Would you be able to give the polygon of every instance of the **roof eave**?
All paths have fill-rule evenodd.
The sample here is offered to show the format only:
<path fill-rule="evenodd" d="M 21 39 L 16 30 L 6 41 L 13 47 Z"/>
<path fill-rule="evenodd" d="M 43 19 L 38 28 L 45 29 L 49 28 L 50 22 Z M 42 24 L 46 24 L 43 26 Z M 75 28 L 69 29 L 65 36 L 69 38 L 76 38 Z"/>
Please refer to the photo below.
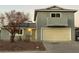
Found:
<path fill-rule="evenodd" d="M 35 10 L 35 12 L 77 12 L 77 10 Z"/>

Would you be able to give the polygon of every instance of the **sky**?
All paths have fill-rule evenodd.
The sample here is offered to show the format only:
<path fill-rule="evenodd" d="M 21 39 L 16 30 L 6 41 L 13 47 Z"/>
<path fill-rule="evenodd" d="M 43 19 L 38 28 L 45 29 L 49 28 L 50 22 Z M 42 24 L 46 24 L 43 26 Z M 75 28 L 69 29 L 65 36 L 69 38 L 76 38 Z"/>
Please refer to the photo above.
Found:
<path fill-rule="evenodd" d="M 0 5 L 0 13 L 3 13 L 8 12 L 12 10 L 20 11 L 25 13 L 25 14 L 29 13 L 30 20 L 32 20 L 33 22 L 34 16 L 34 10 L 37 9 L 48 8 L 46 7 L 54 6 L 52 5 Z M 79 27 L 79 5 L 57 5 L 60 7 L 69 9 L 73 9 L 78 10 L 75 14 L 75 26 L 78 27 Z"/>

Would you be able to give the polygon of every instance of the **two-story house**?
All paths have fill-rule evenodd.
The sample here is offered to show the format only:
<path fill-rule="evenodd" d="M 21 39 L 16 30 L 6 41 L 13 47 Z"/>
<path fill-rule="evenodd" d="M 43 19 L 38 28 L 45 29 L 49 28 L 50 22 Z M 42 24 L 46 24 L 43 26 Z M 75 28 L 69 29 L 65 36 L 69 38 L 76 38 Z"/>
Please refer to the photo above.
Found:
<path fill-rule="evenodd" d="M 74 19 L 74 13 L 78 10 L 65 9 L 57 6 L 53 6 L 48 8 L 43 9 L 39 9 L 35 10 L 34 22 L 35 21 L 36 21 L 37 35 L 37 39 L 39 40 L 51 42 L 61 42 L 66 41 L 75 40 L 75 34 Z"/>
<path fill-rule="evenodd" d="M 20 38 L 27 40 L 25 39 L 29 39 L 33 41 L 34 41 L 38 40 L 36 41 L 40 41 L 55 42 L 59 42 L 68 41 L 75 40 L 75 34 L 74 19 L 74 14 L 76 11 L 77 10 L 65 9 L 57 6 L 53 6 L 48 8 L 43 9 L 39 9 L 35 10 L 34 19 L 34 21 L 37 23 L 31 23 L 33 22 L 29 23 L 24 23 L 20 25 L 21 27 L 21 32 L 16 34 L 15 37 L 16 35 L 15 39 L 17 40 L 19 37 L 20 36 L 22 37 Z M 10 33 L 4 29 L 2 29 L 0 33 L 0 39 L 3 40 L 10 40 Z"/>

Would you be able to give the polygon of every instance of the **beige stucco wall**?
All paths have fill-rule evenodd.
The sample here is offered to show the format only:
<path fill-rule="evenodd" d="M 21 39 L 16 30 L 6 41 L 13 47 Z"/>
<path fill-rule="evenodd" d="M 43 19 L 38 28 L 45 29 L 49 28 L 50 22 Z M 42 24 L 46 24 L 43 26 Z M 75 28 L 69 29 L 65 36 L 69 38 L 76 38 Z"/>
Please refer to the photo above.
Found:
<path fill-rule="evenodd" d="M 45 41 L 52 42 L 56 42 L 69 41 L 71 40 L 71 29 L 69 28 L 42 28 L 42 35 L 41 33 L 42 37 L 41 39 Z"/>

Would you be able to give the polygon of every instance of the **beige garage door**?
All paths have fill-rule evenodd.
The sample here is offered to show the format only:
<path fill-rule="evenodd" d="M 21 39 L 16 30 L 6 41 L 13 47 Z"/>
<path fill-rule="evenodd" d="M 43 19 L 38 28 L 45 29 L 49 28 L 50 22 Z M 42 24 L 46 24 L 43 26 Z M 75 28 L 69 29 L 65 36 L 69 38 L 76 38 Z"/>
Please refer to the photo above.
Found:
<path fill-rule="evenodd" d="M 42 35 L 41 39 L 45 41 L 54 42 L 69 41 L 71 40 L 71 29 L 69 28 L 42 28 Z"/>

